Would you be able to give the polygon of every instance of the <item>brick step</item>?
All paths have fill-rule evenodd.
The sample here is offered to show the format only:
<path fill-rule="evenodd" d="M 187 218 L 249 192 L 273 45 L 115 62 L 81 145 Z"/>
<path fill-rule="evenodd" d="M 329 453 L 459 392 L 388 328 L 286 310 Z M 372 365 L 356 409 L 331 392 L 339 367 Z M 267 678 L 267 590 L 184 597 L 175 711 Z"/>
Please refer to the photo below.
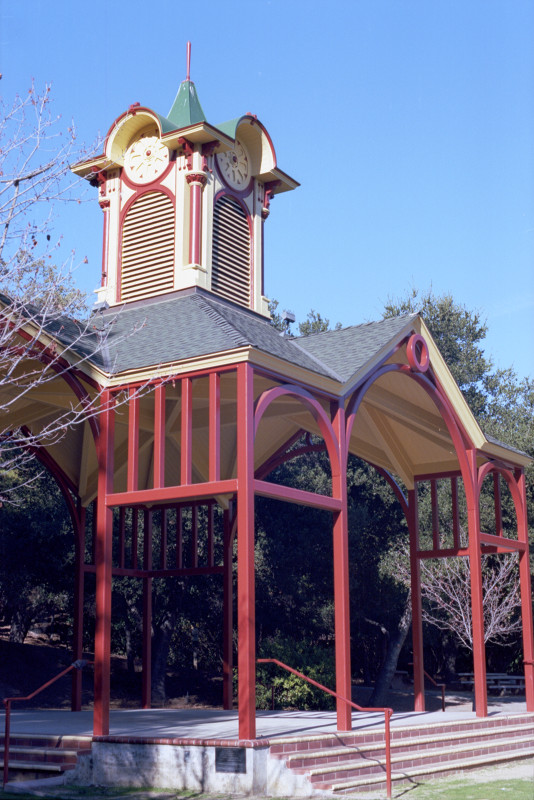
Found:
<path fill-rule="evenodd" d="M 443 762 L 451 763 L 469 758 L 474 758 L 515 753 L 532 747 L 532 736 L 528 735 L 520 738 L 506 739 L 501 738 L 489 744 L 485 742 L 467 748 L 454 746 L 444 747 L 428 750 L 407 752 L 393 756 L 391 760 L 393 770 L 397 771 L 428 766 L 430 764 L 439 765 Z M 308 771 L 312 784 L 321 783 L 331 784 L 338 780 L 346 778 L 359 778 L 363 769 L 368 777 L 379 772 L 379 777 L 383 779 L 385 764 L 384 760 L 360 758 L 354 760 L 336 764 L 330 764 L 330 768 L 318 767 Z"/>
<path fill-rule="evenodd" d="M 92 743 L 92 736 L 87 735 L 83 736 L 44 734 L 40 735 L 22 734 L 11 734 L 9 739 L 10 743 L 10 750 L 14 747 L 38 747 L 50 749 L 65 749 L 74 750 L 81 752 L 91 749 Z M 0 751 L 4 749 L 4 736 L 0 735 Z"/>
<path fill-rule="evenodd" d="M 72 736 L 15 734 L 10 736 L 9 757 L 9 782 L 59 776 L 66 771 L 75 768 L 79 755 L 90 752 L 92 744 L 92 736 Z M 0 769 L 3 770 L 4 762 L 4 736 L 0 740 Z"/>
<path fill-rule="evenodd" d="M 367 754 L 384 755 L 385 751 L 384 739 L 382 734 L 380 741 L 349 746 L 324 748 L 319 750 L 299 751 L 293 754 L 284 754 L 288 768 L 296 770 L 309 769 L 313 767 L 352 760 L 357 755 Z M 534 719 L 531 724 L 492 728 L 488 728 L 478 731 L 473 730 L 455 734 L 454 741 L 460 741 L 465 745 L 475 743 L 491 742 L 496 737 L 509 736 L 513 733 L 518 735 L 524 733 L 534 739 Z M 450 733 L 428 736 L 422 736 L 414 738 L 391 738 L 391 753 L 409 751 L 413 749 L 431 751 L 451 741 Z"/>
<path fill-rule="evenodd" d="M 29 747 L 10 746 L 9 751 L 9 762 L 22 762 L 20 761 L 72 764 L 76 763 L 79 752 L 76 750 L 71 750 L 55 748 Z M 3 750 L 0 749 L 0 758 L 3 754 Z"/>
<path fill-rule="evenodd" d="M 505 762 L 534 757 L 534 747 L 530 747 L 524 749 L 506 753 L 485 755 L 474 758 L 439 763 L 431 765 L 425 768 L 419 768 L 407 769 L 402 772 L 392 772 L 392 780 L 396 786 L 401 786 L 405 783 L 413 782 L 414 778 L 438 778 L 448 772 L 457 773 Z M 379 776 L 363 776 L 359 779 L 339 782 L 321 784 L 314 784 L 314 788 L 334 792 L 339 794 L 348 793 L 353 794 L 368 791 L 378 791 L 386 789 L 385 771 Z"/>
<path fill-rule="evenodd" d="M 534 714 L 528 713 L 503 717 L 464 721 L 453 720 L 429 725 L 397 727 L 392 728 L 392 739 L 397 740 L 405 737 L 413 739 L 435 737 L 441 734 L 456 737 L 460 734 L 472 731 L 479 732 L 483 730 L 497 730 L 511 726 L 523 725 L 534 726 Z M 322 750 L 330 747 L 355 746 L 360 747 L 375 743 L 384 743 L 384 727 L 371 732 L 358 732 L 340 733 L 333 735 L 315 735 L 295 738 L 279 739 L 274 740 L 270 748 L 270 752 L 273 756 L 286 759 L 292 754 L 301 754 L 313 750 Z"/>
<path fill-rule="evenodd" d="M 9 773 L 13 767 L 13 771 L 35 772 L 39 773 L 43 772 L 49 774 L 61 774 L 63 771 L 74 768 L 75 764 L 71 764 L 65 765 L 61 763 L 28 761 L 16 761 L 12 762 L 10 757 L 9 764 Z M 0 768 L 3 769 L 3 759 L 0 759 Z"/>

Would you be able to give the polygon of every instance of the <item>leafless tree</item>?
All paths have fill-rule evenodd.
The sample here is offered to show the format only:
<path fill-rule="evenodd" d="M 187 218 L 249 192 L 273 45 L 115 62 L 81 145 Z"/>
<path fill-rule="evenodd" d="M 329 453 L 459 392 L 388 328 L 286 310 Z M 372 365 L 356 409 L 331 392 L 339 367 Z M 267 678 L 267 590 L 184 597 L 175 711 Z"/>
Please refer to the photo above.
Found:
<path fill-rule="evenodd" d="M 470 560 L 466 557 L 452 557 L 432 560 L 421 560 L 421 593 L 423 601 L 422 615 L 424 621 L 442 630 L 450 632 L 469 650 L 473 648 L 471 602 L 471 577 Z M 506 643 L 522 628 L 519 612 L 521 601 L 517 558 L 516 554 L 498 555 L 482 555 L 482 584 L 484 615 L 484 641 Z M 408 552 L 407 547 L 400 547 L 390 561 L 395 564 L 394 579 L 410 589 L 410 577 Z M 467 546 L 467 537 L 462 530 L 461 535 L 463 546 Z"/>
<path fill-rule="evenodd" d="M 32 83 L 26 95 L 16 97 L 10 106 L 0 99 L 0 477 L 6 479 L 2 488 L 3 500 L 9 485 L 20 485 L 21 475 L 12 476 L 28 456 L 28 445 L 36 447 L 57 442 L 68 428 L 100 409 L 100 397 L 93 391 L 91 399 L 80 400 L 73 397 L 72 405 L 41 426 L 36 433 L 9 418 L 21 399 L 65 373 L 79 368 L 105 344 L 106 330 L 98 330 L 98 319 L 91 317 L 80 323 L 75 317 L 87 314 L 84 294 L 76 289 L 73 279 L 73 254 L 63 264 L 57 264 L 61 239 L 53 239 L 52 217 L 58 202 L 79 202 L 87 184 L 71 174 L 69 164 L 88 155 L 78 147 L 74 125 L 65 125 L 52 111 L 49 85 L 40 93 Z"/>
<path fill-rule="evenodd" d="M 425 602 L 423 608 L 423 619 L 438 628 L 453 633 L 467 649 L 472 650 L 473 645 L 471 605 L 471 574 L 469 558 L 445 558 L 435 563 L 423 562 L 421 566 L 421 576 L 422 592 Z M 520 593 L 518 577 L 517 558 L 515 554 L 499 556 L 482 555 L 483 602 L 484 616 L 484 641 L 507 643 L 513 635 L 521 630 L 521 621 L 518 611 L 520 607 Z"/>

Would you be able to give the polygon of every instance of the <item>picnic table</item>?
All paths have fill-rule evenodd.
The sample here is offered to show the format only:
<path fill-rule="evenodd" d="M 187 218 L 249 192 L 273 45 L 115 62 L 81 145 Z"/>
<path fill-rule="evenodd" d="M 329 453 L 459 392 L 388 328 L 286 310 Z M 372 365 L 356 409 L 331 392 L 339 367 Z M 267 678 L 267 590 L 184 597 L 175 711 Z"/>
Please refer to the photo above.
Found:
<path fill-rule="evenodd" d="M 488 690 L 493 691 L 497 691 L 503 694 L 507 691 L 512 692 L 525 692 L 525 679 L 524 675 L 510 675 L 506 673 L 486 673 L 486 682 Z M 470 673 L 458 673 L 461 683 L 470 689 L 474 686 L 474 675 L 471 671 Z"/>

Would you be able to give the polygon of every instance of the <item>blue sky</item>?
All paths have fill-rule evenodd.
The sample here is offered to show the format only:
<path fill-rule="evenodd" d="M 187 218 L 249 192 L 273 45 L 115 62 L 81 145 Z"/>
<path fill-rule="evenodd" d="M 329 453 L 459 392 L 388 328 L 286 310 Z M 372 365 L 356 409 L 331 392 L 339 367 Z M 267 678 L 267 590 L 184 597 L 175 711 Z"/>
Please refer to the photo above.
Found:
<path fill-rule="evenodd" d="M 265 262 L 267 293 L 303 319 L 310 308 L 345 326 L 380 318 L 385 301 L 405 295 L 412 288 L 450 294 L 459 302 L 479 311 L 489 324 L 486 351 L 500 367 L 514 365 L 520 376 L 534 376 L 534 0 L 307 0 L 211 0 L 195 3 L 95 0 L 88 4 L 64 0 L 4 0 L 0 12 L 0 89 L 6 99 L 27 89 L 32 77 L 39 87 L 51 81 L 55 108 L 65 121 L 74 120 L 81 140 L 89 143 L 134 101 L 166 115 L 185 74 L 186 41 L 192 40 L 192 76 L 207 118 L 213 125 L 252 110 L 272 135 L 280 167 L 302 184 L 296 191 L 276 197 L 266 227 Z M 101 213 L 95 200 L 58 211 L 54 228 L 63 235 L 65 252 L 75 247 L 79 260 L 89 259 L 76 273 L 78 285 L 91 292 L 98 283 L 101 248 Z"/>

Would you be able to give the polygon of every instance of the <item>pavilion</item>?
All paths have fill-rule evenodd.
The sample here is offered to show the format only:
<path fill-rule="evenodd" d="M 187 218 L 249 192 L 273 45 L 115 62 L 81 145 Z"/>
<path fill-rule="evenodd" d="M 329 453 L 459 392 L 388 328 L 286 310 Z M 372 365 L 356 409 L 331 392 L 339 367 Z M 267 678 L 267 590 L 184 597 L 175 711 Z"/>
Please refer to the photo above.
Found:
<path fill-rule="evenodd" d="M 208 124 L 189 74 L 166 117 L 136 103 L 111 123 L 102 153 L 72 168 L 95 186 L 103 213 L 102 276 L 90 330 L 81 338 L 69 319 L 41 331 L 30 318 L 23 334 L 33 345 L 27 358 L 54 364 L 56 378 L 12 403 L 8 425 L 27 428 L 37 438 L 51 420 L 79 401 L 88 407 L 86 420 L 68 429 L 61 440 L 38 448 L 37 454 L 63 488 L 77 536 L 74 659 L 81 658 L 85 575 L 96 574 L 96 613 L 94 735 L 109 733 L 112 577 L 139 577 L 144 588 L 143 707 L 150 707 L 150 651 L 151 583 L 154 578 L 219 573 L 223 580 L 224 707 L 232 707 L 232 559 L 237 539 L 238 699 L 240 740 L 256 738 L 255 686 L 254 505 L 256 495 L 314 507 L 331 512 L 338 731 L 351 730 L 351 686 L 347 494 L 346 471 L 349 453 L 369 462 L 389 481 L 405 513 L 409 529 L 413 612 L 414 710 L 424 711 L 424 675 L 419 560 L 456 556 L 470 559 L 476 713 L 487 716 L 486 672 L 481 566 L 484 553 L 519 553 L 527 709 L 534 712 L 534 652 L 525 479 L 526 455 L 483 434 L 420 316 L 409 315 L 302 337 L 281 333 L 272 325 L 263 286 L 263 239 L 272 197 L 296 188 L 298 183 L 278 167 L 273 143 L 264 125 L 251 113 L 218 125 Z M 309 448 L 308 434 L 324 444 L 331 468 L 331 494 L 317 494 L 269 482 L 271 469 Z M 423 547 L 418 534 L 417 487 L 427 481 L 431 487 L 435 525 L 432 546 Z M 438 480 L 451 484 L 453 540 L 444 545 L 438 527 Z M 481 531 L 479 497 L 484 480 L 494 482 L 495 530 Z M 517 534 L 507 538 L 502 530 L 501 486 L 507 485 L 515 508 Z M 194 553 L 186 558 L 181 547 L 181 519 L 186 510 L 192 518 Z M 214 506 L 223 509 L 222 557 L 214 547 Z M 152 515 L 158 514 L 158 560 L 153 559 Z M 460 515 L 467 517 L 469 545 L 460 542 Z M 94 503 L 94 529 L 86 532 L 86 509 Z M 80 676 L 76 677 L 73 708 L 80 708 Z M 86 537 L 94 538 L 94 557 L 87 557 Z M 9 316 L 9 301 L 4 298 L 3 309 Z"/>

